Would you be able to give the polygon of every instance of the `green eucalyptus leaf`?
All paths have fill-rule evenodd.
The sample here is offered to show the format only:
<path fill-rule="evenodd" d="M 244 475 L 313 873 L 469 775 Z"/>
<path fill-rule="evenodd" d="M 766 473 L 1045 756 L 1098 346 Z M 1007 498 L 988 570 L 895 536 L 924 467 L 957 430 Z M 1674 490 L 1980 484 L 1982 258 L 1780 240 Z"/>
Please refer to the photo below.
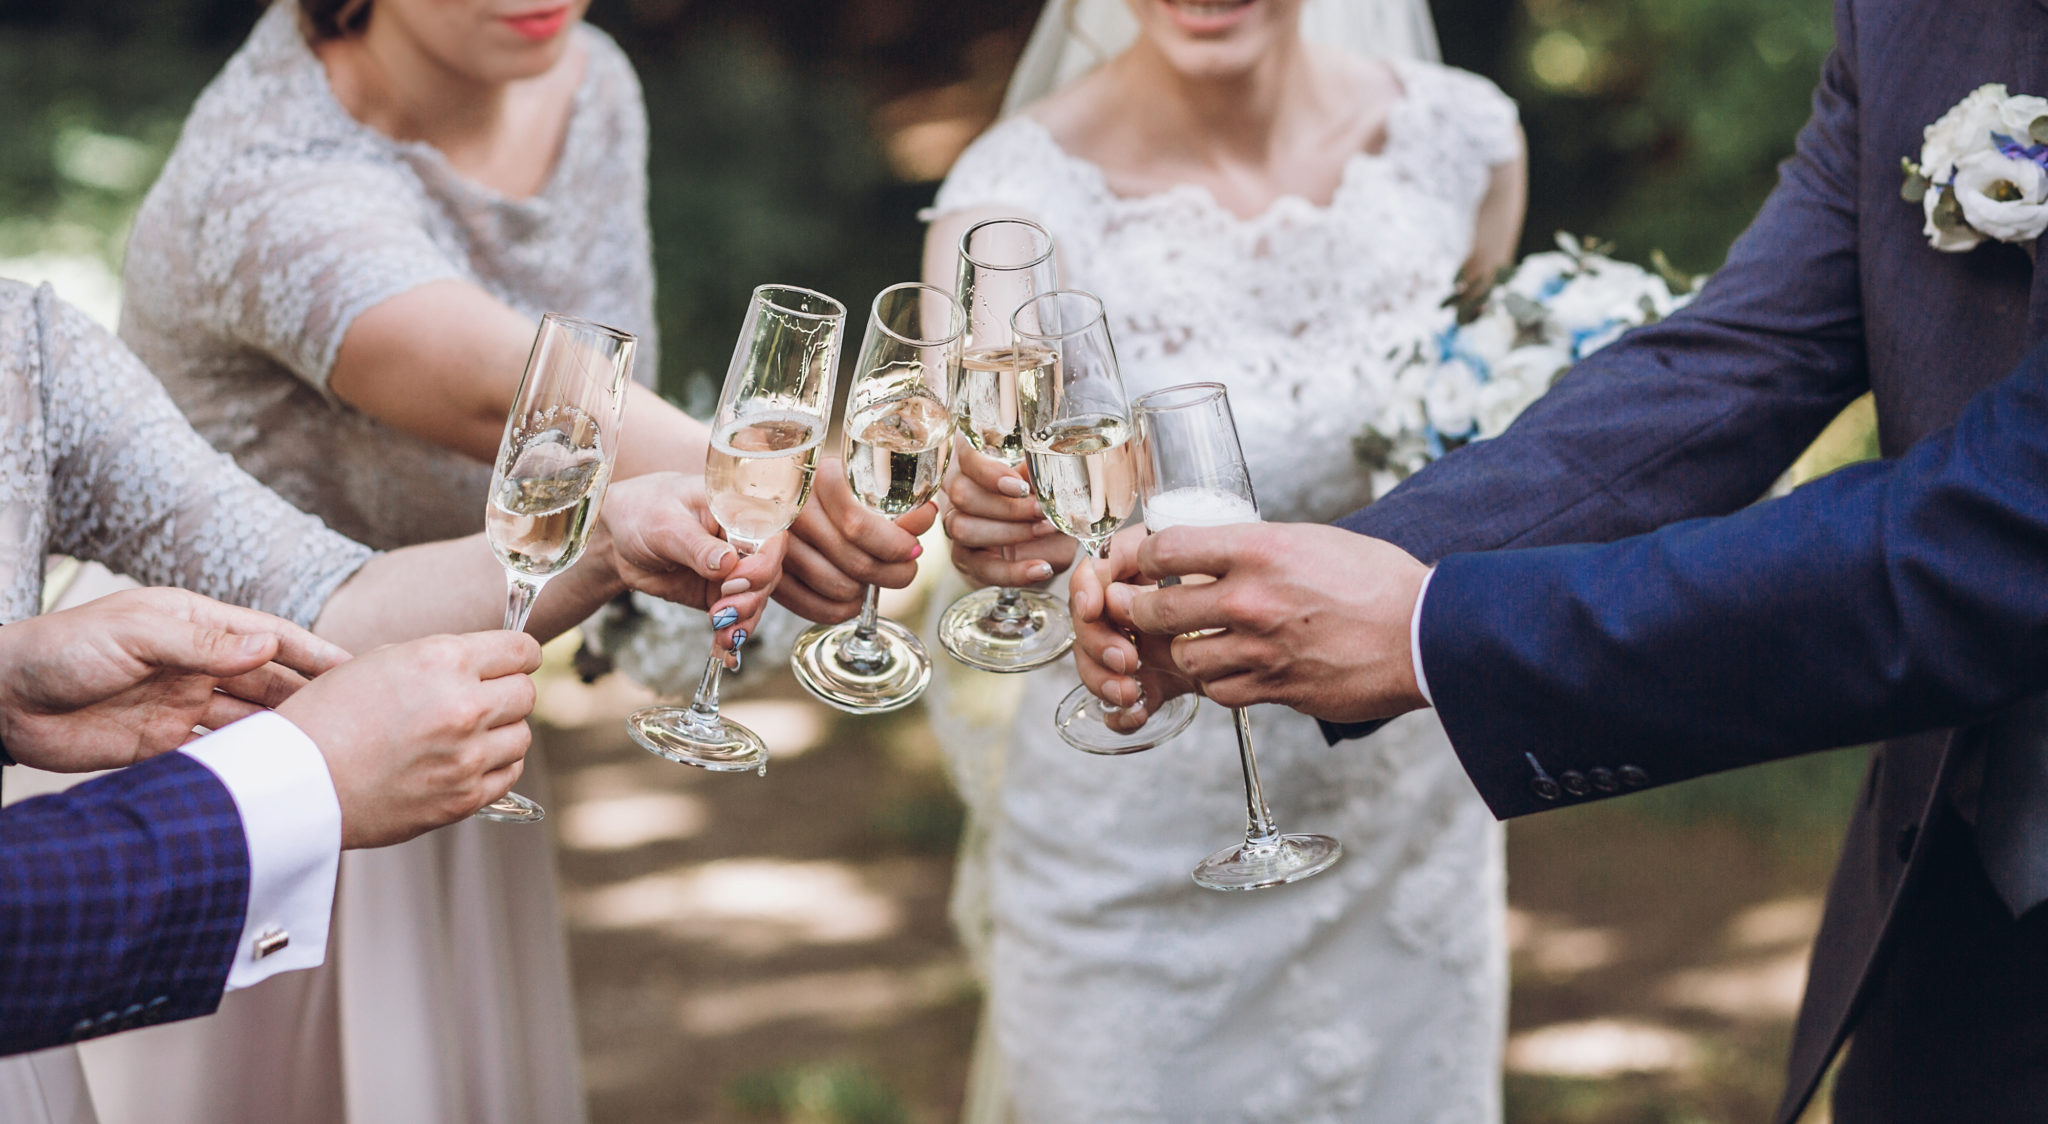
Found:
<path fill-rule="evenodd" d="M 1526 325 L 1541 322 L 1546 314 L 1539 303 L 1519 293 L 1507 293 L 1503 299 L 1503 306 L 1518 325 Z"/>
<path fill-rule="evenodd" d="M 1905 202 L 1919 204 L 1923 202 L 1931 186 L 1931 180 L 1915 171 L 1907 175 L 1901 186 L 1900 195 Z"/>
<path fill-rule="evenodd" d="M 1952 187 L 1943 187 L 1931 216 L 1933 223 L 1937 230 L 1944 232 L 1952 231 L 1965 224 L 1960 204 Z"/>
<path fill-rule="evenodd" d="M 2035 119 L 2029 126 L 2029 136 L 2036 144 L 2048 144 L 2048 115 L 2044 115 Z"/>
<path fill-rule="evenodd" d="M 1385 470 L 1394 447 L 1393 441 L 1374 428 L 1353 437 L 1353 448 L 1356 459 L 1368 468 Z"/>

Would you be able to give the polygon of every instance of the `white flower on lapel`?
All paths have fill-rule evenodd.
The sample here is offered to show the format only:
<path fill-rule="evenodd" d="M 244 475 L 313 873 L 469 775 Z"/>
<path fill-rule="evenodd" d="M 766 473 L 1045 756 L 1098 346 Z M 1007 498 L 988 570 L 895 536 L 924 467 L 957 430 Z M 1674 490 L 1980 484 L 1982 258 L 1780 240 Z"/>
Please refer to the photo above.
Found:
<path fill-rule="evenodd" d="M 1968 224 L 1988 237 L 2010 242 L 2031 241 L 2048 229 L 2048 170 L 2030 160 L 2010 158 L 1996 151 L 1969 154 L 1958 163 L 1953 188 Z"/>
<path fill-rule="evenodd" d="M 1903 160 L 1906 178 L 1901 195 L 1923 207 L 1923 233 L 1935 249 L 1954 253 L 1969 251 L 1987 240 L 2031 242 L 2048 229 L 2048 99 L 2031 95 L 2014 96 L 2001 84 L 1985 84 L 1972 92 L 1925 130 L 1919 161 Z"/>
<path fill-rule="evenodd" d="M 1990 147 L 1990 135 L 2007 127 L 2002 108 L 2008 98 L 2006 86 L 2000 84 L 1987 84 L 1975 90 L 1925 130 L 1920 166 L 1924 174 L 1936 184 L 1947 184 L 1952 177 L 1955 167 L 1964 156 Z"/>

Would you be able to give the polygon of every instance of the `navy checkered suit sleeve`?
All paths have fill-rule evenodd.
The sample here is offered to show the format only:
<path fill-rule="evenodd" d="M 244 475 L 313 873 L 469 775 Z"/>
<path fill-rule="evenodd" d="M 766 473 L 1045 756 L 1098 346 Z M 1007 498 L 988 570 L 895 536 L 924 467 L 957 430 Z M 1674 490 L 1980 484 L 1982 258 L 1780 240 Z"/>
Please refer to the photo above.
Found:
<path fill-rule="evenodd" d="M 230 792 L 206 766 L 183 753 L 171 753 L 58 794 L 31 799 L 0 812 L 0 1054 L 12 1054 L 213 1012 L 220 1001 L 245 919 L 250 873 L 245 834 Z"/>

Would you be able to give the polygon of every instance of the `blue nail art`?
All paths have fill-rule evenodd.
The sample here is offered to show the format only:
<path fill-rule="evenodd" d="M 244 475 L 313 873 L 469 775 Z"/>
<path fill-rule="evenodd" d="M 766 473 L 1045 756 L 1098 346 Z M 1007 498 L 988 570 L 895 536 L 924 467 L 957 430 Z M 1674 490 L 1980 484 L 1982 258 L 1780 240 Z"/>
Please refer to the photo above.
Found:
<path fill-rule="evenodd" d="M 737 653 L 750 637 L 748 631 L 744 629 L 735 629 L 731 635 L 730 647 L 733 652 Z"/>
<path fill-rule="evenodd" d="M 735 608 L 728 606 L 717 611 L 711 618 L 711 623 L 714 629 L 724 629 L 736 623 L 738 619 L 738 614 Z"/>

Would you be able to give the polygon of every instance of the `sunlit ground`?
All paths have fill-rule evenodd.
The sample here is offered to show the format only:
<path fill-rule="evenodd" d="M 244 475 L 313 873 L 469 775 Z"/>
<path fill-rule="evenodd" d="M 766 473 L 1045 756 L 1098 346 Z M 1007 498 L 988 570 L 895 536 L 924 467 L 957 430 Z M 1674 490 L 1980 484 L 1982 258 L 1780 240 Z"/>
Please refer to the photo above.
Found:
<path fill-rule="evenodd" d="M 862 1124 L 953 1121 L 964 1085 L 979 995 L 944 915 L 957 817 L 931 737 L 915 709 L 891 718 L 852 720 L 810 703 L 785 674 L 730 707 L 778 750 L 768 776 L 709 774 L 650 757 L 625 738 L 621 718 L 649 696 L 615 676 L 588 688 L 556 669 L 542 688 L 543 738 L 557 775 L 555 812 L 593 1117 L 600 1124 L 772 1121 Z M 1511 830 L 1511 932 L 1516 982 L 1506 1082 L 1510 1120 L 1532 1124 L 1683 1124 L 1764 1119 L 1775 1098 L 1841 814 L 1861 759 L 1842 753 L 1518 822 Z"/>

